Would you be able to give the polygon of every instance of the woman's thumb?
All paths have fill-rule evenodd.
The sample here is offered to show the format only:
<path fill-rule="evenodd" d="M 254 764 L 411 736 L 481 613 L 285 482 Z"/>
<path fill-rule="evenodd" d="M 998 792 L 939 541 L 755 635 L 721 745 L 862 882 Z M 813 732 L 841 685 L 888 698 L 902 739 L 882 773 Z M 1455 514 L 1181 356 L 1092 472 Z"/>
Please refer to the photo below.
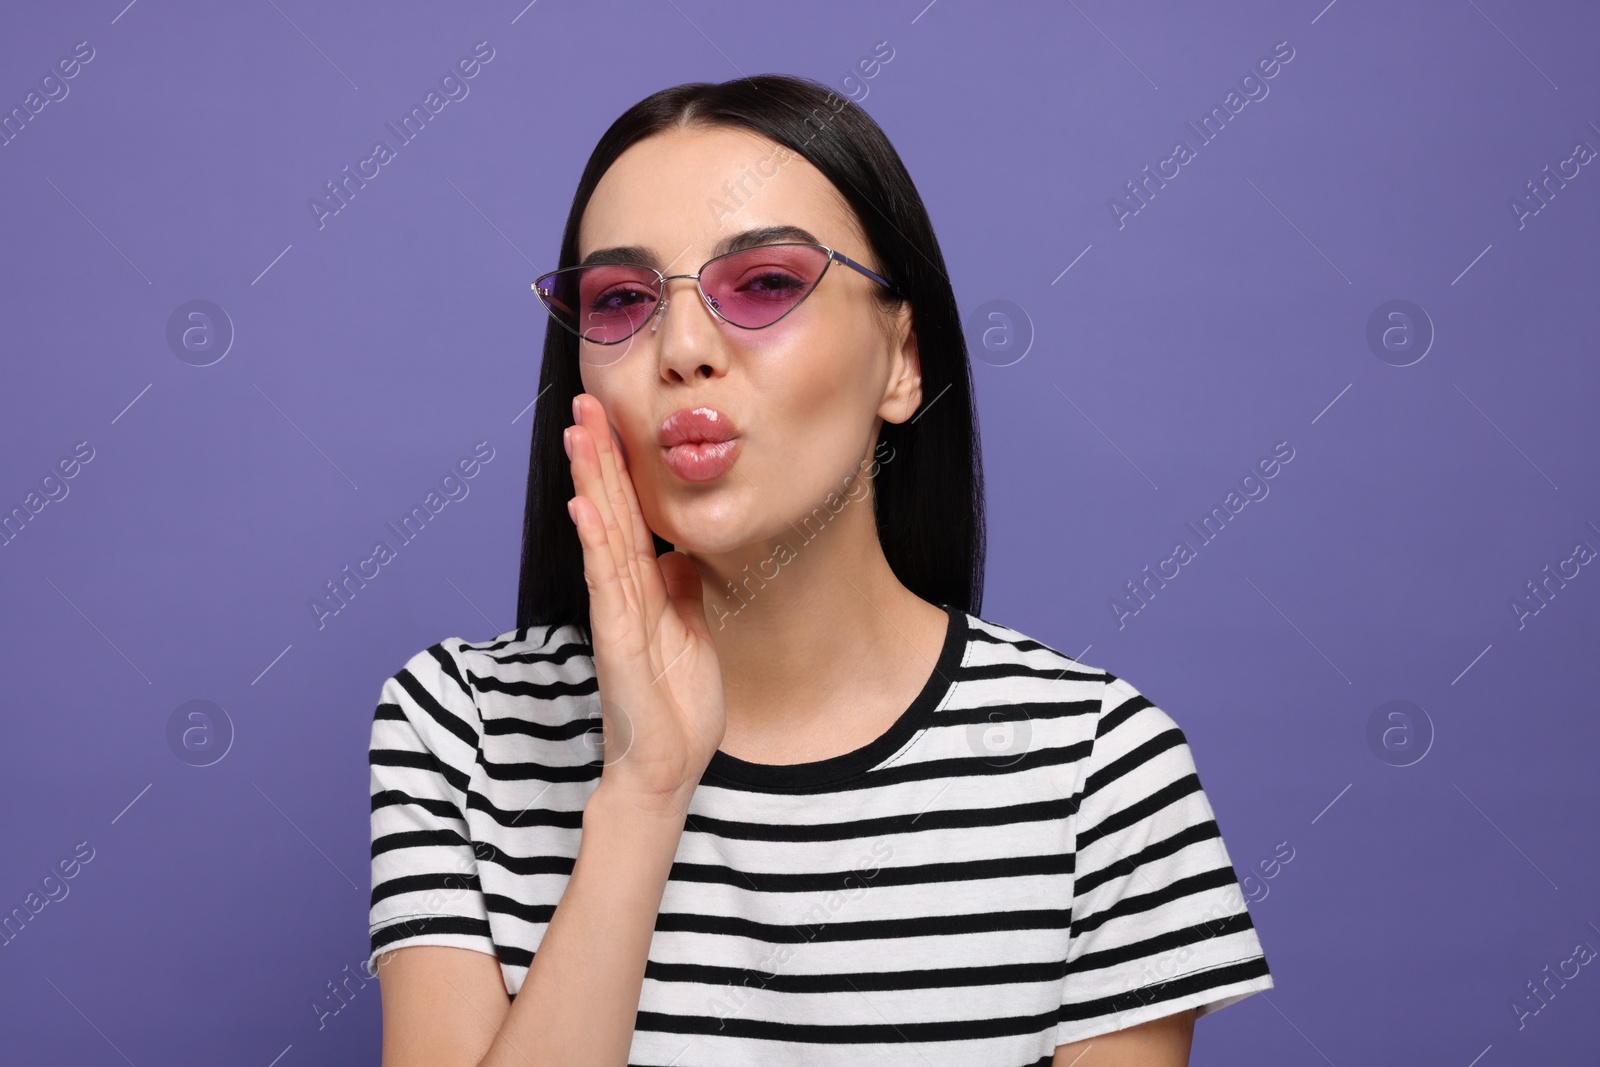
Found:
<path fill-rule="evenodd" d="M 703 636 L 709 636 L 709 628 L 706 619 L 703 597 L 703 583 L 697 568 L 689 557 L 684 553 L 675 550 L 660 555 L 657 560 L 668 596 L 681 618 L 687 626 L 698 631 Z"/>

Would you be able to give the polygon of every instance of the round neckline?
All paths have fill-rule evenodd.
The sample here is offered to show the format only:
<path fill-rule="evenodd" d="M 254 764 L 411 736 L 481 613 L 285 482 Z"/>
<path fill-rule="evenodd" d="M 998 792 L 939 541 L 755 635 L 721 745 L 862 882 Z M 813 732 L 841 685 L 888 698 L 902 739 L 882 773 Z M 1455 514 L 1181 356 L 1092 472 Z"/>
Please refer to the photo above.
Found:
<path fill-rule="evenodd" d="M 712 755 L 702 780 L 719 780 L 769 791 L 804 791 L 837 784 L 866 772 L 900 749 L 923 726 L 953 685 L 955 674 L 962 660 L 968 634 L 965 613 L 949 604 L 939 604 L 947 616 L 947 630 L 936 663 L 913 701 L 882 735 L 860 747 L 837 756 L 796 764 L 766 764 L 743 760 L 719 749 Z"/>

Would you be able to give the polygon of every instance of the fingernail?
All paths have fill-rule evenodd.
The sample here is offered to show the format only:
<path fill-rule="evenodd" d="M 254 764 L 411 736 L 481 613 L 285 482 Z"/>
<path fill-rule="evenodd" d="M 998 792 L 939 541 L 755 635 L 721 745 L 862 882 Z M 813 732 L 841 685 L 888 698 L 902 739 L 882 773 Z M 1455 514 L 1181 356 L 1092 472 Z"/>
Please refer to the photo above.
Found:
<path fill-rule="evenodd" d="M 572 403 L 573 418 L 575 422 L 581 421 L 580 413 L 579 400 L 579 396 L 574 396 Z"/>
<path fill-rule="evenodd" d="M 567 503 L 567 509 L 569 514 L 569 518 L 575 523 L 576 522 L 575 511 L 575 498 L 571 498 Z"/>
<path fill-rule="evenodd" d="M 563 429 L 563 445 L 569 460 L 572 458 L 572 450 L 570 436 L 570 428 Z"/>

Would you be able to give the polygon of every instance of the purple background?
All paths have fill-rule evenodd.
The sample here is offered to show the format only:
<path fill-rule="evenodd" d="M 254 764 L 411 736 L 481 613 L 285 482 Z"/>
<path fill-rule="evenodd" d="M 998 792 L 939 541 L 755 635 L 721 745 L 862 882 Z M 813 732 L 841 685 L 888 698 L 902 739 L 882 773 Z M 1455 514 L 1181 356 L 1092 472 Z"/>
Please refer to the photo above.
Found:
<path fill-rule="evenodd" d="M 0 108 L 9 113 L 81 39 L 95 56 L 0 152 L 5 387 L 0 393 L 0 508 L 9 513 L 80 440 L 95 454 L 0 552 L 8 696 L 0 785 L 8 812 L 0 913 L 19 907 L 83 840 L 95 855 L 0 951 L 7 1062 L 91 1064 L 376 1064 L 381 1008 L 374 980 L 320 1022 L 315 1004 L 368 954 L 368 732 L 380 684 L 414 652 L 450 634 L 481 640 L 513 627 L 528 432 L 546 320 L 527 284 L 552 262 L 581 163 L 613 117 L 659 87 L 771 71 L 811 75 L 862 101 L 904 156 L 931 212 L 970 333 L 989 489 L 989 583 L 981 614 L 1130 679 L 1186 730 L 1279 985 L 1198 1025 L 1194 1064 L 1500 1064 L 1589 1062 L 1600 1036 L 1600 966 L 1586 965 L 1519 1024 L 1513 1001 L 1600 935 L 1594 781 L 1600 575 L 1588 565 L 1520 624 L 1512 598 L 1600 535 L 1593 324 L 1600 175 L 1591 162 L 1520 226 L 1510 200 L 1583 143 L 1600 148 L 1600 15 L 1592 5 L 1476 0 L 1178 3 L 776 5 L 673 3 L 233 4 L 113 1 L 8 12 L 0 39 Z M 482 440 L 496 451 L 468 488 L 320 630 L 307 603 Z M 495 50 L 468 88 L 321 229 L 307 205 L 480 40 Z M 220 762 L 188 766 L 167 733 L 176 708 L 194 699 L 219 706 L 235 736 Z M 168 319 L 194 298 L 221 306 L 235 337 L 216 363 L 168 345 Z M 1281 440 L 1295 456 L 1209 545 L 1188 530 Z M 1209 145 L 1188 130 L 1283 40 L 1295 54 Z M 1182 137 L 1196 156 L 1120 227 L 1108 202 Z M 1120 627 L 1110 603 L 1182 537 L 1197 555 Z M 1421 349 L 1368 344 L 1368 318 L 1395 298 L 1419 304 L 1430 323 L 1398 322 Z M 1376 742 L 1369 727 L 1391 699 L 1419 708 Z M 895 54 L 869 81 L 846 77 L 880 40 Z M 1261 870 L 1283 841 L 1295 858 Z"/>

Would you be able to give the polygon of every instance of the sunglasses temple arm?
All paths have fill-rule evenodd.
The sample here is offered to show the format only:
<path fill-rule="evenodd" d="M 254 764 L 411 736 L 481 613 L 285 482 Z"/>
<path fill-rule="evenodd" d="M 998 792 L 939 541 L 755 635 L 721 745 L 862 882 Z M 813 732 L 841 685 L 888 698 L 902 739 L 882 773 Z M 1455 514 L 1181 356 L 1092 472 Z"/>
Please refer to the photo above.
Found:
<path fill-rule="evenodd" d="M 831 256 L 883 285 L 893 291 L 898 292 L 895 286 L 887 280 L 875 272 L 861 264 L 838 252 L 829 250 Z"/>

